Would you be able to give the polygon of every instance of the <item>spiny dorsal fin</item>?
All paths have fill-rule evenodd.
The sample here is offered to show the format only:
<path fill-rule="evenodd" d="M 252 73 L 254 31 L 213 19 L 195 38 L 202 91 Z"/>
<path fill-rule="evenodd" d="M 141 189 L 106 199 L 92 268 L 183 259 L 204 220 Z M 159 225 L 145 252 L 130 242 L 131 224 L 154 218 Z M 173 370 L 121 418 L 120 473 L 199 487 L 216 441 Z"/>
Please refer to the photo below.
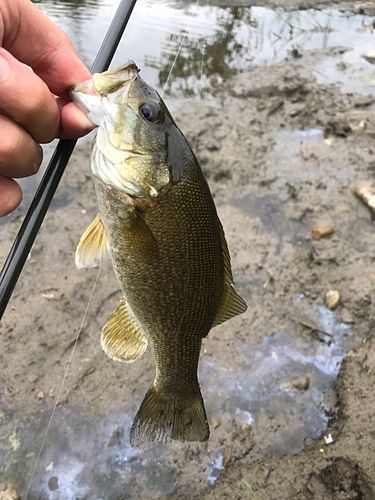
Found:
<path fill-rule="evenodd" d="M 122 298 L 119 305 L 114 311 L 107 321 L 101 333 L 101 344 L 104 351 L 109 357 L 117 361 L 133 362 L 145 352 L 148 342 L 137 321 L 124 298 Z"/>
<path fill-rule="evenodd" d="M 234 287 L 233 278 L 231 267 L 230 256 L 223 228 L 219 219 L 219 223 L 221 236 L 222 251 L 224 263 L 224 283 L 222 299 L 213 323 L 213 327 L 233 317 L 246 311 L 247 310 L 247 306 L 245 302 L 237 293 Z"/>
<path fill-rule="evenodd" d="M 76 249 L 75 262 L 77 268 L 84 268 L 97 267 L 102 261 L 105 258 L 110 254 L 109 245 L 107 236 L 99 215 L 98 214 L 83 234 Z"/>

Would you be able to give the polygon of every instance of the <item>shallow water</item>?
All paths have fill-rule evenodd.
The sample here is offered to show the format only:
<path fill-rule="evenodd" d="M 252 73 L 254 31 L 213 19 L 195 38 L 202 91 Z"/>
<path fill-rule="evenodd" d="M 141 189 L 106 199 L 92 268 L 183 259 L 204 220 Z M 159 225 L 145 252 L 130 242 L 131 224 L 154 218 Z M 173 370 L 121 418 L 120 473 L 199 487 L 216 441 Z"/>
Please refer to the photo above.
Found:
<path fill-rule="evenodd" d="M 138 0 L 123 38 L 111 66 L 122 64 L 127 59 L 134 59 L 142 70 L 143 77 L 152 85 L 162 90 L 177 52 L 182 41 L 181 51 L 175 65 L 166 93 L 179 97 L 191 95 L 204 88 L 212 90 L 212 86 L 220 85 L 229 76 L 238 71 L 245 71 L 255 65 L 273 63 L 288 57 L 299 57 L 306 50 L 341 46 L 350 49 L 344 58 L 350 66 L 360 63 L 368 72 L 356 79 L 364 84 L 362 90 L 368 92 L 363 76 L 372 74 L 371 65 L 360 56 L 372 49 L 374 37 L 372 19 L 366 16 L 346 14 L 333 9 L 320 11 L 310 10 L 285 12 L 256 6 L 246 7 L 216 7 L 211 5 L 209 0 L 188 1 L 166 0 L 158 3 L 157 9 L 151 0 Z M 87 65 L 91 65 L 118 4 L 112 0 L 99 1 L 91 0 L 61 1 L 43 0 L 36 3 L 45 13 L 70 36 L 79 53 Z M 354 86 L 355 74 L 338 76 L 325 69 L 324 65 L 316 71 L 323 80 L 328 82 L 343 81 Z"/>
<path fill-rule="evenodd" d="M 242 342 L 240 348 L 244 354 L 242 359 L 217 362 L 209 354 L 202 356 L 199 373 L 207 411 L 211 420 L 219 422 L 221 427 L 228 430 L 228 438 L 222 443 L 213 436 L 208 446 L 199 446 L 195 452 L 186 444 L 174 443 L 145 450 L 134 450 L 129 447 L 128 440 L 132 416 L 120 410 L 126 403 L 120 401 L 117 410 L 106 412 L 104 406 L 99 414 L 93 415 L 84 408 L 71 408 L 69 403 L 57 408 L 28 498 L 69 499 L 79 498 L 98 499 L 116 498 L 119 491 L 126 498 L 136 498 L 135 493 L 140 486 L 146 498 L 154 498 L 182 491 L 187 494 L 195 493 L 190 476 L 212 485 L 224 467 L 226 448 L 239 438 L 230 438 L 232 432 L 248 426 L 257 447 L 261 448 L 263 456 L 283 455 L 300 449 L 320 436 L 326 427 L 330 410 L 335 404 L 334 386 L 340 363 L 350 344 L 351 327 L 340 320 L 337 314 L 321 306 L 314 309 L 304 304 L 305 299 L 302 295 L 294 298 L 290 314 L 315 323 L 317 327 L 331 334 L 313 347 L 305 338 L 298 338 L 295 331 L 279 331 L 266 336 L 258 346 L 251 345 L 251 341 Z M 37 419 L 25 421 L 21 419 L 14 422 L 13 446 L 6 452 L 2 451 L 4 460 L 11 466 L 11 479 L 25 489 L 36 459 L 29 453 L 34 447 L 37 454 L 41 438 L 48 424 L 50 412 L 47 408 Z M 309 390 L 304 392 L 282 388 L 282 382 L 307 374 L 309 378 Z M 193 453 L 189 469 L 181 470 L 171 457 L 186 456 L 186 453 Z M 34 434 L 35 446 L 29 444 Z"/>

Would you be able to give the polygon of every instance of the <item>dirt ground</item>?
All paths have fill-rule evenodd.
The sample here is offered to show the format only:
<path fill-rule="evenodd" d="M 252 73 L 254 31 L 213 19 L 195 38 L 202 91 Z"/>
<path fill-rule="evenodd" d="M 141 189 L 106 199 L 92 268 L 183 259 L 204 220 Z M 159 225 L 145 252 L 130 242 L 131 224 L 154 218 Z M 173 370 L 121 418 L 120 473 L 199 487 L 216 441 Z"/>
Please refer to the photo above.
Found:
<path fill-rule="evenodd" d="M 337 85 L 318 83 L 316 69 L 321 62 L 332 57 L 342 72 L 344 48 L 328 48 L 290 55 L 286 61 L 233 76 L 210 103 L 192 101 L 174 111 L 175 118 L 194 148 L 210 185 L 227 235 L 236 283 L 248 304 L 248 313 L 214 329 L 204 343 L 200 378 L 212 429 L 209 444 L 178 444 L 139 454 L 127 448 L 129 425 L 153 376 L 153 361 L 149 352 L 137 363 L 125 367 L 106 358 L 99 345 L 99 332 L 120 298 L 119 289 L 108 266 L 97 279 L 97 270 L 75 270 L 74 253 L 79 238 L 96 213 L 94 189 L 88 165 L 89 140 L 83 140 L 77 148 L 28 259 L 0 328 L 0 491 L 12 483 L 23 498 L 30 485 L 28 498 L 55 499 L 185 498 L 370 500 L 375 498 L 375 353 L 374 326 L 375 246 L 374 213 L 353 193 L 355 182 L 375 180 L 375 92 L 368 95 L 342 92 Z M 315 360 L 296 364 L 295 372 L 277 362 L 287 346 Z M 1 229 L 0 253 L 4 258 L 20 224 L 17 217 Z M 333 314 L 324 307 L 324 294 L 329 290 L 338 290 L 342 300 Z M 337 347 L 341 354 L 333 357 L 332 368 L 312 368 L 320 365 L 320 353 L 333 353 Z M 335 232 L 318 240 L 311 237 L 312 226 L 332 226 Z M 286 7 L 331 5 L 326 2 L 290 1 Z M 340 3 L 351 10 L 373 7 L 371 2 Z M 313 314 L 318 309 L 330 317 L 330 328 Z M 260 372 L 260 345 L 269 364 Z M 255 379 L 260 388 L 252 400 L 249 395 Z M 248 399 L 253 419 L 243 420 Z M 59 394 L 67 362 L 70 368 Z M 301 408 L 307 407 L 307 417 L 301 421 Z M 276 388 L 281 408 L 274 405 Z M 319 409 L 312 425 L 308 417 Z M 75 340 L 81 324 L 82 332 L 75 347 Z M 207 478 L 208 470 L 215 471 L 214 478 Z M 49 426 L 50 414 L 58 402 Z"/>

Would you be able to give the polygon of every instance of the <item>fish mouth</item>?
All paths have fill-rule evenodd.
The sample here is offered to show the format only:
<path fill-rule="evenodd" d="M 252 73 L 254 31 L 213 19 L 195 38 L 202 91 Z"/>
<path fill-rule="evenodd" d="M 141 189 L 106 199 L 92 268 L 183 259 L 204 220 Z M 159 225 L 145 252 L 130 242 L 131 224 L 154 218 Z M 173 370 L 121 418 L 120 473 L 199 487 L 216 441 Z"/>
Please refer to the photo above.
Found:
<path fill-rule="evenodd" d="M 72 99 L 87 115 L 89 119 L 96 125 L 100 125 L 102 116 L 101 108 L 102 98 L 108 97 L 112 99 L 116 99 L 116 91 L 119 91 L 122 95 L 127 95 L 132 84 L 138 76 L 139 70 L 134 61 L 129 61 L 119 68 L 98 73 L 94 73 L 91 79 L 72 85 L 69 90 L 69 94 Z"/>
<path fill-rule="evenodd" d="M 118 68 L 100 73 L 94 73 L 91 79 L 72 85 L 69 90 L 69 94 L 74 98 L 80 93 L 88 95 L 102 96 L 115 91 L 121 86 L 126 83 L 131 83 L 137 76 L 140 70 L 133 61 L 128 61 L 126 64 Z"/>

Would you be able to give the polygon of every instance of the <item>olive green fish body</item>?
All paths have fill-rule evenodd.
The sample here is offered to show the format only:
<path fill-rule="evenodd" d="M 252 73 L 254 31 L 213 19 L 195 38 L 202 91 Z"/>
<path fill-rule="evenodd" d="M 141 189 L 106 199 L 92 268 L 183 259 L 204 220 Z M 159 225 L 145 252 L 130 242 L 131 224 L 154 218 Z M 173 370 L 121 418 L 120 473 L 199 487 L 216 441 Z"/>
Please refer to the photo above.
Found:
<path fill-rule="evenodd" d="M 102 97 L 104 114 L 109 114 L 110 119 L 97 118 L 100 126 L 92 154 L 92 167 L 95 178 L 99 210 L 99 215 L 81 238 L 77 251 L 76 265 L 83 267 L 97 264 L 108 252 L 123 293 L 122 300 L 103 328 L 102 345 L 106 353 L 115 360 L 135 361 L 150 344 L 157 364 L 155 378 L 135 418 L 130 437 L 132 445 L 137 446 L 174 439 L 202 441 L 208 439 L 209 429 L 197 377 L 198 363 L 202 340 L 213 326 L 246 310 L 246 305 L 234 290 L 229 255 L 223 232 L 210 191 L 195 157 L 159 96 L 138 77 L 134 64 L 121 69 L 123 84 L 116 83 L 119 78 L 115 71 L 109 74 L 116 98 L 108 103 L 107 94 Z M 105 72 L 103 88 L 109 90 Z M 95 90 L 103 85 L 100 79 Z"/>

